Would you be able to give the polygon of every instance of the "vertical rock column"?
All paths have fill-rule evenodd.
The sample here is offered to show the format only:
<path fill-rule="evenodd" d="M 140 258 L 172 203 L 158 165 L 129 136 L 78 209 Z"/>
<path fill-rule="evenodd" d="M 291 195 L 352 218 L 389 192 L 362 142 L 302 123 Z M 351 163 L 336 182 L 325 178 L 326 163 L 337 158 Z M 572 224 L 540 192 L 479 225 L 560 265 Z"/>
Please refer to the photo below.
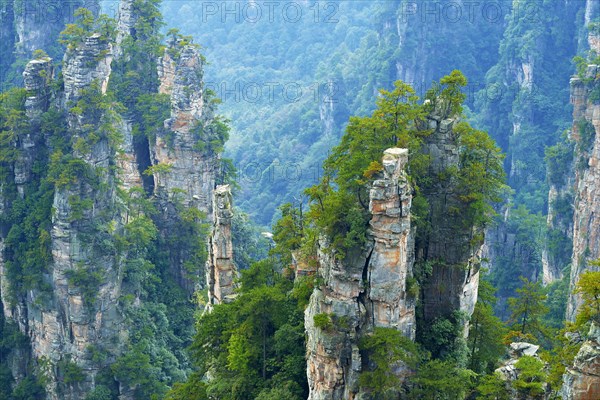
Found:
<path fill-rule="evenodd" d="M 213 231 L 209 240 L 209 254 L 206 270 L 209 302 L 209 306 L 225 303 L 232 299 L 234 292 L 234 280 L 237 276 L 237 270 L 233 260 L 233 251 L 231 225 L 231 221 L 233 216 L 232 197 L 231 191 L 229 185 L 223 185 L 216 188 L 213 195 Z"/>
<path fill-rule="evenodd" d="M 412 191 L 405 170 L 408 159 L 408 150 L 395 148 L 386 150 L 383 157 L 384 177 L 375 181 L 371 190 L 369 208 L 372 215 L 369 233 L 373 240 L 373 248 L 368 265 L 368 314 L 371 318 L 370 325 L 374 327 L 386 327 L 401 330 L 406 336 L 414 340 L 415 332 L 415 300 L 407 291 L 407 279 L 412 277 L 412 268 L 414 261 L 414 232 L 411 228 L 410 214 L 412 199 Z"/>
<path fill-rule="evenodd" d="M 202 82 L 204 61 L 198 49 L 190 45 L 181 46 L 172 43 L 171 53 L 168 49 L 159 61 L 160 92 L 171 96 L 171 118 L 165 121 L 165 133 L 156 137 L 156 142 L 151 150 L 153 157 L 153 164 L 162 164 L 169 167 L 155 175 L 155 187 L 159 196 L 171 199 L 177 190 L 182 190 L 184 206 L 193 206 L 211 216 L 213 189 L 214 191 L 217 155 L 199 150 L 198 142 L 201 138 L 196 131 L 199 126 L 207 124 L 215 117 L 211 104 L 205 104 L 203 80 Z M 176 52 L 175 58 L 170 54 Z"/>
<path fill-rule="evenodd" d="M 218 154 L 204 149 L 206 144 L 202 135 L 203 127 L 208 126 L 214 117 L 213 104 L 205 100 L 203 77 L 204 60 L 196 46 L 171 42 L 163 57 L 158 60 L 158 74 L 160 82 L 159 93 L 170 95 L 171 105 L 171 116 L 164 124 L 164 130 L 158 133 L 155 142 L 150 144 L 150 158 L 155 169 L 154 176 L 154 192 L 157 197 L 162 215 L 159 228 L 164 235 L 178 231 L 177 223 L 179 219 L 178 208 L 195 208 L 205 214 L 210 221 L 213 217 L 212 202 L 216 179 L 216 169 L 219 158 Z M 170 255 L 170 268 L 178 283 L 190 293 L 204 285 L 202 278 L 206 271 L 201 271 L 197 274 L 188 272 L 183 266 L 189 256 L 184 249 L 173 249 Z"/>
<path fill-rule="evenodd" d="M 574 107 L 573 116 L 574 122 L 572 135 L 577 144 L 577 150 L 575 156 L 575 192 L 573 238 L 573 250 L 570 280 L 569 301 L 567 307 L 567 320 L 574 321 L 581 302 L 580 296 L 572 293 L 581 274 L 588 270 L 598 270 L 597 266 L 590 265 L 590 261 L 600 258 L 600 134 L 600 105 L 589 99 L 590 93 L 600 85 L 600 81 L 594 79 L 600 71 L 598 66 L 592 65 L 588 67 L 587 76 L 592 80 L 588 82 L 575 77 L 571 80 L 571 100 Z"/>
<path fill-rule="evenodd" d="M 121 276 L 118 260 L 113 252 L 99 248 L 95 239 L 102 238 L 110 240 L 107 232 L 103 232 L 101 225 L 114 223 L 116 227 L 120 218 L 114 206 L 116 199 L 116 185 L 114 173 L 110 168 L 116 157 L 116 150 L 111 147 L 108 137 L 102 136 L 84 153 L 73 151 L 73 157 L 80 160 L 85 169 L 99 181 L 97 186 L 86 175 L 79 172 L 71 183 L 56 188 L 53 205 L 55 212 L 52 219 L 51 242 L 52 255 L 51 272 L 52 300 L 36 306 L 32 304 L 29 311 L 30 325 L 30 335 L 34 356 L 39 359 L 48 359 L 54 367 L 48 377 L 48 399 L 79 399 L 94 386 L 94 376 L 102 366 L 93 361 L 87 349 L 91 346 L 104 349 L 117 334 L 121 325 L 121 317 L 117 308 L 120 294 Z M 86 141 L 90 125 L 98 130 L 101 118 L 75 114 L 68 110 L 81 98 L 83 92 L 97 83 L 101 95 L 105 93 L 111 72 L 112 46 L 97 35 L 92 35 L 76 48 L 67 51 L 64 58 L 63 71 L 65 92 L 63 103 L 67 109 L 68 134 Z M 66 362 L 75 363 L 85 374 L 85 381 L 70 385 L 61 385 L 61 372 L 57 365 Z M 96 274 L 99 278 L 93 297 L 68 277 L 77 271 L 85 271 L 86 275 Z M 79 216 L 73 205 L 74 201 L 92 201 L 91 207 L 84 209 Z"/>
<path fill-rule="evenodd" d="M 468 319 L 473 312 L 477 297 L 479 278 L 479 263 L 481 248 L 481 243 L 472 244 L 473 235 L 477 233 L 473 226 L 465 226 L 464 215 L 458 211 L 463 206 L 455 194 L 457 183 L 450 178 L 439 182 L 423 191 L 430 205 L 429 219 L 432 229 L 417 247 L 417 261 L 428 263 L 432 266 L 432 273 L 423 285 L 423 317 L 425 326 L 437 318 L 452 318 L 453 312 L 463 312 Z M 433 132 L 427 137 L 425 147 L 431 158 L 430 176 L 443 175 L 450 169 L 459 168 L 459 147 L 458 138 L 453 129 L 458 120 L 447 116 L 441 105 L 428 116 L 429 127 Z"/>
<path fill-rule="evenodd" d="M 408 159 L 408 151 L 404 149 L 390 149 L 385 151 L 383 159 L 384 172 L 374 183 L 370 193 L 370 210 L 373 215 L 370 222 L 369 239 L 362 250 L 357 248 L 341 260 L 331 250 L 326 250 L 327 240 L 322 237 L 318 257 L 318 277 L 323 280 L 323 284 L 315 288 L 305 314 L 305 324 L 307 335 L 307 371 L 311 400 L 341 400 L 358 398 L 360 390 L 358 379 L 363 367 L 358 344 L 361 337 L 372 331 L 374 327 L 396 328 L 410 338 L 414 338 L 414 301 L 408 293 L 406 285 L 407 279 L 412 276 L 413 251 L 413 237 L 410 224 L 411 190 L 404 169 Z M 315 316 L 328 319 L 330 323 L 325 326 L 315 323 Z"/>

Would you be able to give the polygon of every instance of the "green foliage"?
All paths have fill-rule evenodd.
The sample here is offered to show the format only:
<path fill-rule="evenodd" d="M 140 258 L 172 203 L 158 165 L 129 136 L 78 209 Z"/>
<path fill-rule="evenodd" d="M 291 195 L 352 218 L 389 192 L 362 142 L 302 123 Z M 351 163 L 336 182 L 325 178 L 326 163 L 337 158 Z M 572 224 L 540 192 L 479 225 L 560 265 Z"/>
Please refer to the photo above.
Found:
<path fill-rule="evenodd" d="M 150 176 L 162 174 L 166 174 L 172 171 L 172 165 L 161 163 L 157 164 L 156 164 L 149 167 L 144 171 L 144 175 Z"/>
<path fill-rule="evenodd" d="M 205 124 L 200 123 L 191 130 L 193 136 L 196 141 L 194 148 L 199 151 L 205 152 L 208 154 L 217 154 L 222 152 L 226 141 L 228 140 L 230 130 L 229 121 L 219 116 L 217 116 Z"/>
<path fill-rule="evenodd" d="M 232 220 L 232 241 L 234 253 L 234 261 L 239 270 L 243 270 L 248 269 L 253 262 L 263 259 L 267 257 L 270 245 L 269 240 L 262 235 L 262 230 L 251 221 L 248 215 L 238 208 L 234 208 L 234 214 Z"/>
<path fill-rule="evenodd" d="M 470 127 L 467 123 L 461 122 L 453 129 L 459 137 L 461 147 L 460 160 L 460 171 L 458 177 L 459 198 L 464 204 L 463 217 L 468 225 L 480 227 L 491 221 L 491 216 L 495 214 L 491 204 L 502 201 L 502 194 L 506 187 L 504 183 L 505 176 L 502 164 L 504 157 L 496 144 L 487 133 Z"/>
<path fill-rule="evenodd" d="M 538 282 L 530 282 L 527 278 L 521 277 L 523 284 L 522 288 L 516 289 L 517 297 L 509 298 L 508 302 L 511 312 L 509 322 L 513 331 L 518 332 L 522 335 L 532 335 L 540 341 L 545 335 L 545 328 L 540 319 L 548 310 L 545 304 L 546 296 L 540 283 Z"/>
<path fill-rule="evenodd" d="M 384 328 L 376 327 L 373 333 L 362 337 L 359 343 L 359 347 L 361 354 L 367 358 L 370 368 L 360 373 L 359 384 L 376 398 L 387 399 L 397 398 L 398 389 L 401 383 L 401 379 L 395 373 L 399 368 L 404 367 L 415 368 L 419 359 L 419 351 L 417 345 L 411 340 L 403 335 L 403 333 L 393 328 Z"/>
<path fill-rule="evenodd" d="M 567 177 L 567 172 L 570 171 L 570 166 L 573 160 L 574 154 L 574 143 L 570 141 L 564 136 L 563 140 L 552 146 L 546 148 L 545 153 L 545 161 L 547 165 L 548 177 L 548 183 L 555 185 L 563 185 Z"/>
<path fill-rule="evenodd" d="M 66 271 L 65 275 L 68 281 L 69 285 L 77 287 L 80 291 L 86 305 L 91 308 L 95 303 L 99 288 L 104 279 L 102 271 L 90 268 L 83 265 L 78 265 L 75 269 Z"/>
<path fill-rule="evenodd" d="M 206 393 L 206 384 L 202 380 L 202 376 L 200 376 L 196 373 L 189 376 L 187 381 L 183 383 L 175 383 L 170 391 L 166 394 L 165 400 L 207 400 L 209 399 Z"/>
<path fill-rule="evenodd" d="M 8 362 L 11 357 L 16 357 L 19 351 L 23 352 L 27 350 L 29 345 L 28 338 L 20 332 L 18 327 L 15 323 L 5 320 L 4 313 L 0 312 L 0 398 L 5 399 L 12 399 L 14 379 Z M 39 389 L 33 388 L 33 393 L 38 393 Z M 31 376 L 30 379 L 35 383 L 35 376 Z"/>
<path fill-rule="evenodd" d="M 547 285 L 545 289 L 547 296 L 545 303 L 549 311 L 542 317 L 542 322 L 550 328 L 558 330 L 564 327 L 567 304 L 568 304 L 570 274 L 569 267 L 563 271 L 563 278 Z"/>
<path fill-rule="evenodd" d="M 170 96 L 166 94 L 146 93 L 140 95 L 135 99 L 135 105 L 134 112 L 136 115 L 135 122 L 133 126 L 133 132 L 134 136 L 145 135 L 151 143 L 155 143 L 156 135 L 164 129 L 164 121 L 170 117 Z M 133 99 L 128 101 L 127 98 L 123 100 L 126 103 L 134 101 Z M 126 94 L 133 95 L 130 91 Z"/>
<path fill-rule="evenodd" d="M 583 301 L 576 318 L 576 324 L 580 326 L 590 321 L 600 324 L 600 271 L 586 271 L 580 275 L 579 280 L 577 281 L 574 293 L 580 295 Z M 591 264 L 595 266 L 600 266 L 600 259 Z"/>
<path fill-rule="evenodd" d="M 71 360 L 70 357 L 66 357 L 58 362 L 57 367 L 65 385 L 70 385 L 81 382 L 85 380 L 85 376 L 82 368 Z"/>
<path fill-rule="evenodd" d="M 187 385 L 198 384 L 205 373 L 210 370 L 211 378 L 207 383 L 206 392 L 210 396 L 222 399 L 253 399 L 259 396 L 269 398 L 284 390 L 295 398 L 303 398 L 307 397 L 306 370 L 304 351 L 303 307 L 292 294 L 293 284 L 275 271 L 276 266 L 272 260 L 266 259 L 251 266 L 249 270 L 242 273 L 238 295 L 234 301 L 228 304 L 215 305 L 211 313 L 206 313 L 200 317 L 196 326 L 197 332 L 192 348 L 197 371 L 188 381 Z"/>
<path fill-rule="evenodd" d="M 494 223 L 499 224 L 498 230 L 503 231 L 515 238 L 515 251 L 503 251 L 503 243 L 494 244 L 499 254 L 494 260 L 494 267 L 490 274 L 490 280 L 498 290 L 498 297 L 504 299 L 515 296 L 517 290 L 523 283 L 514 277 L 541 273 L 542 267 L 541 258 L 545 243 L 545 237 L 547 217 L 539 213 L 533 213 L 523 205 L 509 208 L 507 219 L 500 215 Z M 510 313 L 506 309 L 506 302 L 499 302 L 496 308 L 496 312 L 504 320 L 508 319 Z"/>
<path fill-rule="evenodd" d="M 276 246 L 272 249 L 272 253 L 280 258 L 282 265 L 286 266 L 290 266 L 292 262 L 292 252 L 297 250 L 302 246 L 303 226 L 303 221 L 302 208 L 296 208 L 290 203 L 286 203 L 279 208 L 281 212 L 281 217 L 277 221 L 273 227 L 273 239 Z"/>
<path fill-rule="evenodd" d="M 103 385 L 97 385 L 85 398 L 85 400 L 113 400 L 113 397 L 110 389 L 107 387 Z"/>
<path fill-rule="evenodd" d="M 61 32 L 59 42 L 64 45 L 70 50 L 74 49 L 83 44 L 86 39 L 94 34 L 99 34 L 99 41 L 108 42 L 114 41 L 116 34 L 116 21 L 103 14 L 96 18 L 90 10 L 84 8 L 80 8 L 75 11 L 74 15 L 77 19 L 74 24 L 67 24 L 65 30 Z"/>
<path fill-rule="evenodd" d="M 468 350 L 462 332 L 465 321 L 465 317 L 463 313 L 456 311 L 446 318 L 439 317 L 430 322 L 427 327 L 417 338 L 422 347 L 429 352 L 434 359 L 440 359 L 450 361 L 461 367 L 467 366 Z"/>
<path fill-rule="evenodd" d="M 586 169 L 589 156 L 589 153 L 594 142 L 596 133 L 595 128 L 591 122 L 584 118 L 581 118 L 577 123 L 578 140 L 576 140 L 576 153 L 580 155 L 577 163 L 577 167 L 579 170 Z"/>
<path fill-rule="evenodd" d="M 540 360 L 531 356 L 523 356 L 516 362 L 515 367 L 518 371 L 518 378 L 511 383 L 517 391 L 531 398 L 541 398 L 545 392 L 543 385 L 547 376 L 544 370 L 544 363 Z"/>
<path fill-rule="evenodd" d="M 499 149 L 486 133 L 472 128 L 464 121 L 454 129 L 461 149 L 459 169 L 449 169 L 435 179 L 431 175 L 429 169 L 429 157 L 422 149 L 426 137 L 432 133 L 423 122 L 428 112 L 441 112 L 444 117 L 458 117 L 465 97 L 460 90 L 466 83 L 466 78 L 458 71 L 453 71 L 449 76 L 445 77 L 428 92 L 426 105 L 420 105 L 414 89 L 401 81 L 396 82 L 393 91 L 381 90 L 376 109 L 370 117 L 352 117 L 340 144 L 336 146 L 324 163 L 324 176 L 318 184 L 306 190 L 312 204 L 307 215 L 308 224 L 327 236 L 331 246 L 341 258 L 351 249 L 357 249 L 365 243 L 367 226 L 370 216 L 368 209 L 368 183 L 376 178 L 374 163 L 381 159 L 383 151 L 390 147 L 403 147 L 409 150 L 408 171 L 413 185 L 416 189 L 415 206 L 412 210 L 417 228 L 417 236 L 425 234 L 429 228 L 427 223 L 430 210 L 426 200 L 421 197 L 422 188 L 433 188 L 446 178 L 456 186 L 455 195 L 461 203 L 464 227 L 480 227 L 487 223 L 494 212 L 490 204 L 501 200 L 501 193 L 505 189 L 502 162 L 503 158 Z"/>
<path fill-rule="evenodd" d="M 320 314 L 315 314 L 313 317 L 313 322 L 315 327 L 326 331 L 331 329 L 333 328 L 333 324 L 332 319 L 330 314 L 324 313 L 318 313 Z"/>
<path fill-rule="evenodd" d="M 506 328 L 500 319 L 494 315 L 493 308 L 496 302 L 496 298 L 494 297 L 495 289 L 488 281 L 481 279 L 479 285 L 477 302 L 469 324 L 469 334 L 467 343 L 469 350 L 469 368 L 474 371 L 480 373 L 488 373 L 493 372 L 498 361 L 505 351 L 502 341 Z"/>
<path fill-rule="evenodd" d="M 38 144 L 44 139 L 37 132 L 42 133 L 58 151 L 63 147 L 63 139 L 65 128 L 65 119 L 64 114 L 52 108 L 41 116 L 36 122 L 28 121 L 24 114 L 25 90 L 14 89 L 0 95 L 0 175 L 5 183 L 3 190 L 3 197 L 8 205 L 1 217 L 3 228 L 7 233 L 5 237 L 4 258 L 8 284 L 6 298 L 16 301 L 16 297 L 29 290 L 39 290 L 41 295 L 48 290 L 48 284 L 43 277 L 51 258 L 50 245 L 51 213 L 54 194 L 54 188 L 52 174 L 56 171 L 44 150 L 37 152 L 32 161 L 32 168 L 29 183 L 22 188 L 25 196 L 19 196 L 14 181 L 14 170 L 13 163 L 17 160 L 20 136 L 32 134 L 31 138 Z"/>
<path fill-rule="evenodd" d="M 477 387 L 477 399 L 486 400 L 510 400 L 509 392 L 507 391 L 506 384 L 500 373 L 494 373 L 489 375 L 484 375 L 479 379 Z"/>
<path fill-rule="evenodd" d="M 420 366 L 411 382 L 415 385 L 410 391 L 408 397 L 415 400 L 420 399 L 463 400 L 474 386 L 476 373 L 466 369 L 456 368 L 451 362 L 438 360 L 432 360 Z"/>

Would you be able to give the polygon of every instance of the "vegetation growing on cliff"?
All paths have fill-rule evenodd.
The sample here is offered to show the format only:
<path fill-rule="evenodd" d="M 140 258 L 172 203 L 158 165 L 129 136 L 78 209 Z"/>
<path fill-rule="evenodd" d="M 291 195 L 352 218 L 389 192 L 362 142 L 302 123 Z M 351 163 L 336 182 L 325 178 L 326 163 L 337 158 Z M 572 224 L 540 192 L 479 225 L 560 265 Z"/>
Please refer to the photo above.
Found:
<path fill-rule="evenodd" d="M 468 83 L 460 71 L 453 71 L 427 92 L 424 104 L 420 104 L 413 88 L 402 82 L 396 82 L 393 91 L 381 90 L 376 109 L 370 117 L 352 117 L 341 142 L 324 162 L 324 175 L 320 183 L 306 190 L 312 204 L 307 215 L 307 226 L 316 228 L 327 236 L 332 248 L 342 256 L 350 249 L 362 246 L 366 241 L 366 233 L 369 218 L 368 205 L 368 188 L 380 168 L 379 161 L 384 150 L 390 147 L 409 148 L 409 163 L 407 169 L 416 192 L 414 203 L 421 206 L 413 208 L 412 214 L 418 228 L 417 236 L 428 229 L 427 222 L 430 210 L 422 191 L 427 188 L 434 187 L 444 180 L 457 187 L 455 196 L 460 199 L 463 226 L 483 227 L 493 213 L 491 203 L 500 201 L 504 175 L 500 151 L 486 133 L 474 129 L 466 122 L 461 122 L 455 127 L 454 132 L 460 145 L 460 160 L 458 166 L 451 166 L 437 176 L 432 176 L 429 166 L 430 158 L 424 147 L 426 138 L 433 133 L 429 128 L 427 120 L 430 114 L 439 113 L 441 119 L 460 117 L 465 96 L 460 90 Z"/>

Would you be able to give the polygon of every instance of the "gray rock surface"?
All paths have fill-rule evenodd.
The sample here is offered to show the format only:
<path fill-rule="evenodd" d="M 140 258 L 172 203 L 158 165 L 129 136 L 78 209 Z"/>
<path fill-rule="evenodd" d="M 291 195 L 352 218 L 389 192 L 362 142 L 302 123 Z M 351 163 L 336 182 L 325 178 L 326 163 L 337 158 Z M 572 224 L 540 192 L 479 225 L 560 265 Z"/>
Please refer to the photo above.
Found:
<path fill-rule="evenodd" d="M 573 365 L 567 369 L 563 377 L 562 396 L 563 400 L 595 400 L 600 398 L 600 328 L 598 324 L 593 323 L 590 329 L 587 339 L 582 345 L 574 360 Z"/>
<path fill-rule="evenodd" d="M 209 306 L 226 303 L 232 299 L 235 287 L 234 281 L 238 274 L 234 261 L 233 250 L 231 226 L 233 214 L 233 199 L 229 185 L 223 185 L 216 188 L 213 195 L 213 228 L 212 233 L 209 238 L 209 253 L 206 268 Z"/>
<path fill-rule="evenodd" d="M 364 250 L 358 250 L 341 260 L 329 250 L 325 239 L 321 240 L 318 258 L 318 274 L 325 284 L 315 289 L 305 314 L 305 326 L 307 334 L 307 369 L 311 400 L 350 399 L 360 396 L 358 378 L 363 366 L 358 346 L 360 338 L 377 327 L 383 327 L 397 329 L 410 338 L 414 338 L 415 327 L 414 298 L 407 292 L 406 281 L 412 276 L 413 252 L 414 245 L 410 219 L 412 192 L 405 170 L 409 155 L 407 149 L 387 149 L 383 157 L 384 171 L 371 187 L 369 208 L 373 215 L 370 223 L 369 238 Z M 314 316 L 327 313 L 332 322 L 332 327 L 327 329 L 315 327 Z"/>

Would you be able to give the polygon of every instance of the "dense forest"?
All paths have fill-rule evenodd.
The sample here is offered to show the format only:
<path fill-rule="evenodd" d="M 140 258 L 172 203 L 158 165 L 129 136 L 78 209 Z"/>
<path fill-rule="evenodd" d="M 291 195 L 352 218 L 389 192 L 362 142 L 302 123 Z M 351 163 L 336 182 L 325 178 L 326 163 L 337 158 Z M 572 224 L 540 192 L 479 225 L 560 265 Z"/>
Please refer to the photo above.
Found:
<path fill-rule="evenodd" d="M 600 230 L 594 214 L 600 211 L 600 135 L 600 5 L 596 0 L 430 1 L 298 1 L 294 2 L 121 0 L 117 1 L 0 0 L 0 399 L 100 400 L 291 399 L 578 399 L 600 399 Z"/>

